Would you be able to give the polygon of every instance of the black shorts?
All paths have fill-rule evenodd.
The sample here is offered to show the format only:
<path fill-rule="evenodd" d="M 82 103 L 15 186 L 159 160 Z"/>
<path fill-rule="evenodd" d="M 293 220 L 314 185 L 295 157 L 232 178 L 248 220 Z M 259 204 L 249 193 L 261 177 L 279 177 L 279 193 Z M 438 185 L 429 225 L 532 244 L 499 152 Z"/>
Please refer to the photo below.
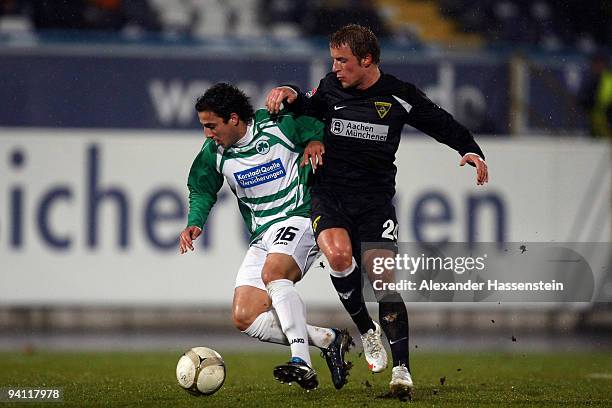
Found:
<path fill-rule="evenodd" d="M 343 228 L 347 230 L 351 239 L 354 257 L 359 262 L 361 255 L 361 242 L 370 242 L 396 243 L 398 227 L 395 209 L 392 203 L 391 197 L 378 195 L 350 195 L 330 192 L 325 190 L 311 191 L 311 218 L 316 240 L 321 231 L 331 228 Z"/>

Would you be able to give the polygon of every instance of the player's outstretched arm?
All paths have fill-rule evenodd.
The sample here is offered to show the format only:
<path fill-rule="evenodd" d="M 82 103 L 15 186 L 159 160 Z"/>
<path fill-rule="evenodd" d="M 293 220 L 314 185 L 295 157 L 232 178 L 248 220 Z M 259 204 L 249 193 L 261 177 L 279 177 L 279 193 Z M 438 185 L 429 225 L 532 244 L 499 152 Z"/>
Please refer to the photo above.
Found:
<path fill-rule="evenodd" d="M 286 86 L 280 86 L 272 89 L 268 94 L 266 100 L 266 107 L 270 113 L 276 114 L 282 109 L 282 105 L 285 100 L 289 103 L 293 102 L 298 98 L 298 94 L 295 90 L 290 87 Z"/>
<path fill-rule="evenodd" d="M 460 166 L 464 166 L 467 163 L 471 163 L 476 167 L 477 177 L 477 185 L 483 185 L 488 182 L 488 168 L 486 163 L 479 155 L 472 153 L 466 153 L 462 158 L 459 164 Z"/>
<path fill-rule="evenodd" d="M 194 251 L 193 242 L 198 237 L 201 235 L 202 231 L 201 227 L 193 226 L 187 226 L 181 233 L 179 237 L 179 250 L 180 254 L 184 254 L 189 250 Z"/>
<path fill-rule="evenodd" d="M 316 170 L 317 166 L 323 166 L 323 156 L 325 152 L 325 148 L 323 144 L 319 141 L 310 141 L 304 150 L 303 157 L 301 163 L 301 168 L 307 165 L 310 160 L 311 166 L 312 164 L 313 174 Z"/>

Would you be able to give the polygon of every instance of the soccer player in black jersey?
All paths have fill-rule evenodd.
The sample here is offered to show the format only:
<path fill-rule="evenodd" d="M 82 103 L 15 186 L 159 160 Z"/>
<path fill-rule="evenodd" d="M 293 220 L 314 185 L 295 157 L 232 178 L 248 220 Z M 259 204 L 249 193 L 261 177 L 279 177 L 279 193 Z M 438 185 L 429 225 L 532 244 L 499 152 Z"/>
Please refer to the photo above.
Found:
<path fill-rule="evenodd" d="M 461 156 L 460 165 L 470 164 L 476 167 L 476 184 L 481 185 L 488 181 L 488 172 L 483 153 L 469 131 L 444 110 L 430 100 L 414 85 L 384 73 L 379 69 L 380 51 L 377 39 L 370 29 L 357 25 L 347 25 L 331 35 L 330 51 L 333 62 L 332 71 L 323 78 L 317 88 L 306 94 L 292 86 L 282 86 L 272 89 L 267 97 L 266 104 L 270 112 L 278 112 L 284 101 L 295 109 L 323 120 L 326 126 L 324 141 L 324 163 L 321 154 L 310 158 L 317 174 L 312 189 L 312 221 L 318 245 L 327 258 L 331 269 L 331 279 L 345 308 L 361 333 L 365 356 L 371 370 L 378 373 L 387 367 L 387 356 L 381 341 L 381 325 L 390 345 L 393 362 L 391 389 L 394 393 L 411 393 L 413 386 L 409 364 L 408 337 L 408 319 L 405 303 L 397 292 L 390 291 L 375 293 L 379 306 L 379 326 L 369 315 L 363 298 L 360 267 L 370 271 L 372 257 L 377 256 L 394 256 L 388 249 L 372 249 L 364 252 L 362 260 L 360 247 L 362 242 L 397 243 L 397 221 L 392 199 L 395 193 L 395 155 L 400 141 L 403 125 L 408 124 L 456 150 Z"/>

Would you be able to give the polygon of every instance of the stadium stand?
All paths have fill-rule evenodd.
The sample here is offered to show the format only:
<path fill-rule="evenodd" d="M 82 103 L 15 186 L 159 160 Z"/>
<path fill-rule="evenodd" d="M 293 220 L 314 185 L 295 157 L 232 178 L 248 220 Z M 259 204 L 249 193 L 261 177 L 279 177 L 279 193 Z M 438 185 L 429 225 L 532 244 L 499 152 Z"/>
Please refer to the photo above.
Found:
<path fill-rule="evenodd" d="M 0 7 L 0 28 L 3 32 L 37 30 L 103 30 L 116 31 L 135 27 L 147 31 L 159 31 L 162 27 L 159 22 L 158 14 L 150 5 L 149 0 L 133 0 L 129 1 L 113 0 L 73 0 L 69 2 L 58 0 L 35 1 L 23 0 L 3 0 Z"/>
<path fill-rule="evenodd" d="M 612 15 L 612 7 L 608 1 L 582 1 L 570 0 L 562 2 L 517 0 L 439 0 L 437 3 L 444 14 L 458 22 L 463 31 L 483 34 L 491 43 L 511 43 L 521 45 L 537 45 L 544 49 L 553 51 L 568 47 L 575 47 L 584 52 L 592 52 L 596 47 L 609 46 L 612 32 L 609 22 Z"/>
<path fill-rule="evenodd" d="M 542 0 L 337 0 L 300 2 L 293 0 L 78 0 L 67 2 L 60 0 L 35 1 L 31 0 L 3 0 L 0 4 L 0 32 L 22 32 L 51 29 L 74 29 L 120 31 L 134 30 L 184 35 L 198 39 L 217 37 L 253 38 L 267 36 L 284 38 L 323 37 L 344 24 L 353 22 L 370 26 L 382 38 L 388 38 L 398 43 L 417 42 L 434 45 L 448 45 L 471 48 L 486 45 L 494 47 L 507 46 L 535 47 L 548 51 L 571 49 L 589 53 L 604 47 L 609 47 L 612 36 L 612 6 L 609 2 L 568 0 L 560 3 Z"/>

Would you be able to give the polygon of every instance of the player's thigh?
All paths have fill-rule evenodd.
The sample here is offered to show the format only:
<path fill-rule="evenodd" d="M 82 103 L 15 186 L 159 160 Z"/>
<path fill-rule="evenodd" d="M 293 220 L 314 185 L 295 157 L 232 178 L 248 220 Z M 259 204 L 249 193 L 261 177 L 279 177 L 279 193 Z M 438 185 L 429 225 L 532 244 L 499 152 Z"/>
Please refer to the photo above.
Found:
<path fill-rule="evenodd" d="M 278 253 L 272 253 L 268 255 L 262 271 L 262 280 L 266 285 L 275 280 L 284 279 L 288 279 L 295 283 L 301 279 L 302 273 L 294 258 L 290 255 Z"/>
<path fill-rule="evenodd" d="M 312 228 L 314 232 L 316 241 L 319 242 L 319 235 L 323 233 L 328 234 L 324 232 L 331 229 L 343 229 L 347 231 L 351 231 L 352 225 L 350 218 L 342 206 L 338 198 L 334 195 L 325 191 L 313 191 L 311 193 L 311 212 Z"/>
<path fill-rule="evenodd" d="M 234 293 L 232 309 L 232 318 L 236 327 L 243 331 L 247 329 L 260 314 L 266 312 L 271 306 L 271 302 L 269 297 L 267 291 L 253 286 L 243 285 L 235 288 Z"/>
<path fill-rule="evenodd" d="M 357 226 L 359 238 L 362 243 L 396 243 L 398 239 L 398 226 L 395 208 L 390 201 L 382 201 L 379 203 L 373 203 L 368 210 L 359 215 L 357 219 Z"/>
<path fill-rule="evenodd" d="M 249 286 L 261 289 L 266 292 L 266 288 L 261 279 L 261 273 L 268 253 L 261 240 L 259 240 L 251 244 L 240 266 L 236 276 L 235 285 L 236 288 L 242 286 Z"/>
<path fill-rule="evenodd" d="M 277 279 L 289 279 L 295 282 L 299 281 L 314 261 L 318 253 L 318 251 L 309 219 L 304 217 L 292 217 L 288 219 L 272 225 L 264 235 L 262 241 L 267 251 L 267 257 L 262 269 L 262 279 L 265 284 Z"/>
<path fill-rule="evenodd" d="M 361 264 L 365 268 L 370 276 L 372 272 L 373 262 L 377 259 L 394 257 L 397 250 L 398 230 L 398 224 L 394 206 L 388 201 L 384 201 L 374 206 L 369 210 L 360 215 L 359 220 L 359 253 Z M 387 267 L 385 275 L 389 276 L 390 271 Z"/>
<path fill-rule="evenodd" d="M 395 282 L 395 259 L 397 251 L 391 248 L 376 248 L 372 249 L 367 249 L 362 252 L 362 264 L 366 271 L 370 282 L 374 282 L 376 280 L 380 280 L 383 282 Z"/>

